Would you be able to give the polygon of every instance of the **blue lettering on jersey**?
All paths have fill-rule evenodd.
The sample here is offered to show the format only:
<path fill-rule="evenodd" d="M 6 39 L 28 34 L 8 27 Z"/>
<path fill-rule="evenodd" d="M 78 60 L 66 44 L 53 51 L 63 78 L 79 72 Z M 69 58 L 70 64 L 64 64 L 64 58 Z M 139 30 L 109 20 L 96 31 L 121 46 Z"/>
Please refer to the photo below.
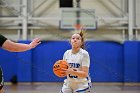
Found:
<path fill-rule="evenodd" d="M 79 68 L 80 66 L 80 64 L 78 63 L 69 63 L 71 69 L 72 68 Z"/>
<path fill-rule="evenodd" d="M 80 64 L 78 63 L 69 63 L 71 69 L 72 68 L 79 68 L 80 66 Z M 78 76 L 74 76 L 70 74 L 69 73 L 69 77 L 72 78 L 78 78 Z"/>

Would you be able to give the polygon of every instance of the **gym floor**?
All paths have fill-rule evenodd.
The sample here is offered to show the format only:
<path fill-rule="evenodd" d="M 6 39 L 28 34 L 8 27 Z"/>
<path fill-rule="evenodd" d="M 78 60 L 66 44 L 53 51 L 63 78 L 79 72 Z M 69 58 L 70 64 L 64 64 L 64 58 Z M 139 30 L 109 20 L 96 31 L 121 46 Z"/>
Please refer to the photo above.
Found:
<path fill-rule="evenodd" d="M 61 88 L 63 83 L 18 83 L 17 85 L 9 84 L 5 84 L 4 90 L 5 88 L 5 93 L 59 93 L 59 91 Z M 121 84 L 115 85 L 117 84 L 95 84 L 97 83 L 93 84 L 92 92 L 90 93 L 140 93 L 140 85 L 135 85 L 131 84 L 127 85 Z"/>

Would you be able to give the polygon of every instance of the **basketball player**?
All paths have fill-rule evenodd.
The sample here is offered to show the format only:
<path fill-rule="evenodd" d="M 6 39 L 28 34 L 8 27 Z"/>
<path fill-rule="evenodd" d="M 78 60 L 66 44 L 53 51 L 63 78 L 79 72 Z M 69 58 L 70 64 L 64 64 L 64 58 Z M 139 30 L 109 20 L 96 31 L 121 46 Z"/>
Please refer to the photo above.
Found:
<path fill-rule="evenodd" d="M 88 52 L 85 50 L 84 49 L 84 35 L 82 30 L 80 33 L 73 34 L 70 41 L 72 48 L 73 49 L 68 50 L 64 53 L 63 60 L 65 60 L 69 63 L 70 67 L 69 69 L 63 69 L 63 70 L 67 75 L 67 79 L 64 80 L 64 83 L 62 88 L 60 92 L 61 93 L 90 93 L 91 83 L 91 82 L 90 78 L 88 74 L 90 65 L 90 60 Z"/>
<path fill-rule="evenodd" d="M 16 43 L 12 41 L 7 39 L 7 38 L 0 34 L 0 47 L 6 50 L 13 52 L 22 52 L 28 50 L 29 50 L 36 47 L 36 46 L 42 42 L 39 41 L 41 40 L 37 38 L 33 40 L 30 44 L 24 44 Z M 0 93 L 4 93 L 3 88 L 4 82 L 3 78 L 3 74 L 1 68 L 0 69 Z"/>

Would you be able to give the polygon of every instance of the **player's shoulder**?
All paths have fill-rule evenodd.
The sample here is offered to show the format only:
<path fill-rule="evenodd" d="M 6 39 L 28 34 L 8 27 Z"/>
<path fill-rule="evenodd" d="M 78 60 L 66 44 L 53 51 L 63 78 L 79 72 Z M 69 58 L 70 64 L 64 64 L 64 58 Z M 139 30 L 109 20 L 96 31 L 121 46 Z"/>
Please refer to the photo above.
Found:
<path fill-rule="evenodd" d="M 87 51 L 81 48 L 80 51 L 82 54 L 87 55 L 89 54 Z"/>
<path fill-rule="evenodd" d="M 70 49 L 64 52 L 66 53 L 63 54 L 67 54 L 71 52 L 71 49 Z"/>

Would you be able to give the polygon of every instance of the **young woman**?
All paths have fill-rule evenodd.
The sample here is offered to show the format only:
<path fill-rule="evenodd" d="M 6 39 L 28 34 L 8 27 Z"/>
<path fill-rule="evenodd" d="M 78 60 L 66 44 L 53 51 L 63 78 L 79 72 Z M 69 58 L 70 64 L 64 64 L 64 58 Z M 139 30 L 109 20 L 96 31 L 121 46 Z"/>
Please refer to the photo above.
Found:
<path fill-rule="evenodd" d="M 7 39 L 7 38 L 2 35 L 0 35 L 0 47 L 6 50 L 13 52 L 22 52 L 28 50 L 29 50 L 36 47 L 36 46 L 42 42 L 39 41 L 41 40 L 37 38 L 33 40 L 30 44 L 24 44 L 16 43 L 12 41 Z M 3 88 L 4 83 L 2 70 L 0 67 L 0 93 L 4 93 Z"/>
<path fill-rule="evenodd" d="M 90 60 L 89 55 L 87 51 L 85 50 L 84 49 L 84 40 L 83 31 L 82 31 L 79 33 L 73 34 L 70 41 L 72 48 L 73 49 L 68 50 L 64 53 L 63 60 L 66 60 L 69 64 L 70 65 L 69 69 L 63 69 L 63 70 L 67 75 L 67 79 L 64 80 L 64 83 L 62 88 L 60 92 L 61 93 L 90 93 L 91 83 L 90 76 L 89 78 L 88 72 L 89 74 Z"/>

